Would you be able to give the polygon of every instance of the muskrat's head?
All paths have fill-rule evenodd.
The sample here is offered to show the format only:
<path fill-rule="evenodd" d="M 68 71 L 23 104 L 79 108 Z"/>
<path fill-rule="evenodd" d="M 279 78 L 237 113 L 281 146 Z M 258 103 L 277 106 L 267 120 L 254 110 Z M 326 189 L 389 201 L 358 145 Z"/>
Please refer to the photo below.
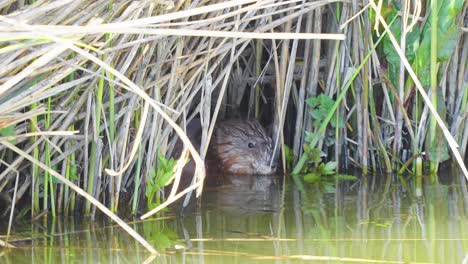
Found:
<path fill-rule="evenodd" d="M 221 162 L 221 166 L 226 173 L 241 174 L 270 174 L 275 172 L 275 165 L 270 166 L 271 159 L 273 154 L 272 140 L 266 133 L 262 126 L 256 121 L 231 120 L 221 122 L 216 125 L 214 137 L 212 144 L 214 150 L 217 157 Z"/>

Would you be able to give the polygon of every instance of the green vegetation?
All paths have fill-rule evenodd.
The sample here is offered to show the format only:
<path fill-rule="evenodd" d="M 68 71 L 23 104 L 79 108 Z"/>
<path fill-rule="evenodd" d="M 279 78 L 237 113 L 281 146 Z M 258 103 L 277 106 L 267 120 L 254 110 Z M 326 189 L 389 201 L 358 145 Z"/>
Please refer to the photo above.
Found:
<path fill-rule="evenodd" d="M 147 198 L 147 208 L 150 210 L 156 208 L 160 203 L 160 196 L 155 194 L 158 194 L 163 190 L 161 189 L 171 183 L 171 177 L 173 179 L 174 169 L 176 162 L 173 158 L 167 159 L 162 154 L 158 153 L 158 168 L 150 174 L 150 178 L 148 179 L 146 189 L 145 195 Z"/>
<path fill-rule="evenodd" d="M 333 135 L 333 130 L 329 130 L 329 135 L 325 136 L 321 135 L 318 133 L 310 132 L 306 131 L 305 143 L 303 147 L 304 149 L 304 154 L 306 162 L 299 173 L 303 175 L 305 181 L 311 183 L 317 182 L 325 179 L 325 176 L 331 175 L 335 175 L 337 172 L 338 161 L 333 161 L 323 162 L 322 159 L 328 155 L 320 148 L 313 145 L 316 142 L 324 138 L 326 147 L 330 147 L 336 144 Z M 313 121 L 313 126 L 318 127 L 325 122 L 325 120 L 330 113 L 333 113 L 333 105 L 336 103 L 329 97 L 323 94 L 318 96 L 307 99 L 306 102 L 309 108 L 309 113 L 310 117 Z M 344 122 L 342 118 L 334 114 L 331 119 L 337 122 L 330 122 L 331 128 L 344 128 Z M 349 178 L 356 179 L 354 176 Z"/>

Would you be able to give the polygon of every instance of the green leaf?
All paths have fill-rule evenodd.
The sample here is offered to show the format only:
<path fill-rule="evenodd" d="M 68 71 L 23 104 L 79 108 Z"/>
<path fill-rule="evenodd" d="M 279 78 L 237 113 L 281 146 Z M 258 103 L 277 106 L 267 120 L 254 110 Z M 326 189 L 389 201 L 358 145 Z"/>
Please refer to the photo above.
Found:
<path fill-rule="evenodd" d="M 170 171 L 169 171 L 165 173 L 161 175 L 161 176 L 156 183 L 159 188 L 169 185 L 172 181 L 169 181 L 174 174 L 174 172 Z"/>
<path fill-rule="evenodd" d="M 432 17 L 435 13 L 438 17 L 437 34 L 438 38 L 437 45 L 437 61 L 442 62 L 447 61 L 452 54 L 456 46 L 461 35 L 460 27 L 456 23 L 456 17 L 463 7 L 464 0 L 440 0 L 437 7 L 431 10 L 431 13 L 425 25 L 421 36 L 422 40 L 416 52 L 415 60 L 413 66 L 423 86 L 428 87 L 430 84 L 430 63 L 431 39 L 431 25 Z"/>
<path fill-rule="evenodd" d="M 172 178 L 173 174 L 173 170 L 177 162 L 172 158 L 166 159 L 164 155 L 158 152 L 158 166 L 156 170 L 152 170 L 148 179 L 145 192 L 145 196 L 147 197 L 147 206 L 150 210 L 154 208 L 159 204 L 153 202 L 156 193 L 162 188 L 167 185 L 171 183 L 170 179 Z"/>
<path fill-rule="evenodd" d="M 324 94 L 320 94 L 319 96 L 315 97 L 307 98 L 306 102 L 310 109 L 309 113 L 313 119 L 313 124 L 317 127 L 321 125 L 328 115 L 332 110 L 335 103 L 333 99 L 328 96 Z M 340 128 L 344 127 L 344 121 L 342 117 L 339 117 L 338 126 Z M 330 122 L 331 126 L 334 127 L 336 126 L 336 122 Z M 332 120 L 336 120 L 336 116 L 332 116 Z"/>
<path fill-rule="evenodd" d="M 321 174 L 326 175 L 335 174 L 335 171 L 338 163 L 335 161 L 330 161 L 332 162 L 328 162 L 325 164 L 321 164 L 319 168 Z"/>
<path fill-rule="evenodd" d="M 315 148 L 310 151 L 310 160 L 315 163 L 318 163 L 322 161 L 322 157 L 325 156 L 325 153 L 322 152 L 321 149 L 317 148 Z"/>
<path fill-rule="evenodd" d="M 332 108 L 334 101 L 329 97 L 323 94 L 319 95 L 320 96 L 309 98 L 306 101 L 306 102 L 310 108 L 310 114 L 314 120 L 314 126 L 319 126 L 321 122 L 325 119 L 329 112 Z"/>
<path fill-rule="evenodd" d="M 158 152 L 158 169 L 160 168 L 165 170 L 166 169 L 168 165 L 168 161 L 167 160 L 164 156 L 165 155 L 163 155 Z"/>
<path fill-rule="evenodd" d="M 0 135 L 4 137 L 15 136 L 16 134 L 15 127 L 16 129 L 15 125 L 10 125 L 10 126 L 0 129 Z M 15 139 L 8 141 L 12 144 L 16 144 L 16 140 Z"/>
<path fill-rule="evenodd" d="M 395 87 L 398 83 L 399 75 L 399 69 L 401 60 L 393 45 L 388 36 L 383 39 L 383 50 L 384 56 L 388 63 L 389 78 Z M 419 46 L 419 41 L 420 33 L 417 27 L 414 27 L 412 31 L 407 33 L 406 38 L 405 55 L 409 62 L 412 63 L 415 57 L 415 53 Z M 391 25 L 390 30 L 397 40 L 401 38 L 401 18 L 397 18 L 393 24 Z M 389 15 L 391 17 L 397 16 L 398 9 L 394 7 Z"/>

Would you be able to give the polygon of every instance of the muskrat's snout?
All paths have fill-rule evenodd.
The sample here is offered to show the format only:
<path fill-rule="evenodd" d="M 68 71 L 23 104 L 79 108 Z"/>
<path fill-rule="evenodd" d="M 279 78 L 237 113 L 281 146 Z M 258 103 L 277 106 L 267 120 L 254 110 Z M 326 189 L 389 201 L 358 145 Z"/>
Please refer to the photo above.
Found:
<path fill-rule="evenodd" d="M 255 173 L 253 174 L 263 174 L 261 175 L 271 174 L 275 172 L 276 172 L 276 166 L 274 163 L 271 167 L 269 164 L 259 164 L 261 165 L 257 165 L 256 168 L 254 168 Z"/>
<path fill-rule="evenodd" d="M 278 168 L 278 162 L 275 160 L 274 160 L 270 167 L 271 167 L 272 171 L 272 173 L 276 172 Z"/>
<path fill-rule="evenodd" d="M 263 139 L 265 140 L 263 149 L 258 150 L 260 154 L 261 158 L 254 161 L 255 165 L 254 164 L 255 169 L 254 170 L 256 174 L 271 174 L 275 172 L 277 168 L 277 164 L 276 160 L 272 160 L 274 155 L 273 150 L 273 146 L 271 138 L 267 136 L 264 136 Z"/>

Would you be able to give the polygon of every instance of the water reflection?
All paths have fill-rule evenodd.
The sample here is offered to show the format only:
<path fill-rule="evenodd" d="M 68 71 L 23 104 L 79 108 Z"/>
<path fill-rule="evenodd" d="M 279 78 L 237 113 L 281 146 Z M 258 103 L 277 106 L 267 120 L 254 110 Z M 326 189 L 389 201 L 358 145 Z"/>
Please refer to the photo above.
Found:
<path fill-rule="evenodd" d="M 463 193 L 458 185 L 435 185 L 425 187 L 422 199 L 414 196 L 412 182 L 402 184 L 399 177 L 382 176 L 368 177 L 356 182 L 337 182 L 334 190 L 317 184 L 309 185 L 297 180 L 295 184 L 289 177 L 284 184 L 282 178 L 273 176 L 226 176 L 217 186 L 207 188 L 199 209 L 184 217 L 177 217 L 167 212 L 150 221 L 136 222 L 131 225 L 164 254 L 153 260 L 163 263 L 266 263 L 273 261 L 277 263 L 308 263 L 312 260 L 333 263 L 348 262 L 369 263 L 381 261 L 392 263 L 461 263 L 467 259 L 468 245 L 468 222 L 466 216 Z M 151 260 L 149 254 L 118 227 L 103 223 L 76 221 L 70 219 L 52 224 L 36 223 L 27 229 L 15 230 L 16 237 L 10 241 L 21 248 L 0 252 L 0 263 L 139 263 Z M 23 243 L 13 240 L 23 238 Z"/>
<path fill-rule="evenodd" d="M 236 216 L 257 215 L 263 213 L 278 212 L 280 205 L 280 183 L 281 177 L 273 175 L 225 175 L 219 185 L 215 187 L 207 188 L 206 192 L 203 198 L 203 206 L 208 209 L 222 210 L 224 213 Z"/>

